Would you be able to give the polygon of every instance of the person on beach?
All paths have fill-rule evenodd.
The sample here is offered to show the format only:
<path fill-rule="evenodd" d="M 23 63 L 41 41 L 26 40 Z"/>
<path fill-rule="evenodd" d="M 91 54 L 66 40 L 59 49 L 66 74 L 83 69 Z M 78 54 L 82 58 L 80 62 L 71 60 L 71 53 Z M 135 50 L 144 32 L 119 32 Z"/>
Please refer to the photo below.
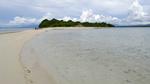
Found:
<path fill-rule="evenodd" d="M 36 30 L 39 28 L 35 27 L 35 31 Z"/>

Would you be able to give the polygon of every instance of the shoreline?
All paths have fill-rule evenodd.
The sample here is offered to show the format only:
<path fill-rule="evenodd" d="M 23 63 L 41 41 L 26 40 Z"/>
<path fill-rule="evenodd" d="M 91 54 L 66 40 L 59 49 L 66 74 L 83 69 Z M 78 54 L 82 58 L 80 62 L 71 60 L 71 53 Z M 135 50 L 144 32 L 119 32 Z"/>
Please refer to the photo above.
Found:
<path fill-rule="evenodd" d="M 24 70 L 24 74 L 26 81 L 27 84 L 57 84 L 57 81 L 54 79 L 57 79 L 53 77 L 55 77 L 55 73 L 54 75 L 52 75 L 53 73 L 50 74 L 45 68 L 45 67 L 42 66 L 40 60 L 37 55 L 38 54 L 34 52 L 34 49 L 30 48 L 29 49 L 28 43 L 29 45 L 32 41 L 33 40 L 37 38 L 39 38 L 37 37 L 41 35 L 37 35 L 35 36 L 31 39 L 32 40 L 26 41 L 26 42 L 22 48 L 22 49 L 20 53 L 20 61 Z M 45 29 L 40 29 L 38 30 L 43 30 L 45 31 L 39 34 L 42 34 L 52 30 L 56 31 L 54 30 L 56 29 L 47 28 Z M 30 49 L 32 52 L 31 51 L 32 55 L 31 57 L 30 53 Z M 66 30 L 64 29 L 59 29 L 62 30 Z M 32 46 L 31 44 L 30 47 Z"/>
<path fill-rule="evenodd" d="M 0 49 L 0 67 L 1 65 L 0 72 L 0 83 L 3 84 L 26 84 L 26 82 L 24 78 L 24 71 L 21 64 L 20 57 L 20 53 L 22 48 L 27 41 L 33 39 L 31 38 L 39 34 L 44 31 L 46 30 L 22 30 L 24 31 L 20 31 L 8 33 L 9 32 L 5 33 L 1 33 L 0 36 L 0 42 L 1 40 Z"/>
<path fill-rule="evenodd" d="M 24 32 L 22 31 L 13 31 L 15 32 L 11 31 L 13 32 L 0 32 L 0 36 L 2 34 L 8 34 L 15 33 Z M 27 31 L 26 29 L 25 31 Z"/>
<path fill-rule="evenodd" d="M 127 84 L 129 83 L 134 84 L 144 84 L 149 82 L 149 68 L 147 64 L 149 62 L 148 55 L 150 54 L 148 50 L 147 51 L 148 46 L 138 47 L 141 46 L 141 42 L 148 44 L 142 38 L 141 40 L 135 39 L 140 37 L 144 35 L 136 35 L 132 33 L 144 33 L 145 31 L 131 29 L 131 31 L 127 30 L 121 30 L 117 29 L 113 30 L 93 31 L 85 29 L 81 31 L 79 29 L 75 29 L 79 31 L 69 30 L 62 30 L 64 31 L 52 29 L 47 31 L 34 39 L 30 40 L 25 46 L 21 56 L 23 57 L 22 60 L 27 67 L 25 66 L 27 79 L 30 84 L 34 83 L 37 84 L 89 84 L 93 83 L 96 84 L 100 83 L 107 84 L 122 84 L 120 83 Z M 145 56 L 140 56 L 139 51 L 143 55 Z M 129 42 L 131 44 L 124 45 Z M 134 40 L 135 42 L 131 41 Z"/>

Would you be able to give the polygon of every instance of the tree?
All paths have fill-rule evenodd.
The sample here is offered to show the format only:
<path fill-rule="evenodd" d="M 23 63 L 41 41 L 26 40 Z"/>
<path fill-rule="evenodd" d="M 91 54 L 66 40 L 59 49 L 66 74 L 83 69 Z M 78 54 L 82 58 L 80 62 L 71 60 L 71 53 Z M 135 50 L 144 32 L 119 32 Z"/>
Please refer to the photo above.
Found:
<path fill-rule="evenodd" d="M 79 25 L 85 27 L 114 27 L 114 25 L 103 22 L 101 23 L 99 23 L 95 22 L 97 23 L 83 22 L 78 22 L 80 21 L 75 22 L 71 20 L 68 21 L 58 20 L 54 18 L 51 20 L 46 19 L 42 21 L 39 25 L 39 28 L 53 27 L 75 27 Z"/>

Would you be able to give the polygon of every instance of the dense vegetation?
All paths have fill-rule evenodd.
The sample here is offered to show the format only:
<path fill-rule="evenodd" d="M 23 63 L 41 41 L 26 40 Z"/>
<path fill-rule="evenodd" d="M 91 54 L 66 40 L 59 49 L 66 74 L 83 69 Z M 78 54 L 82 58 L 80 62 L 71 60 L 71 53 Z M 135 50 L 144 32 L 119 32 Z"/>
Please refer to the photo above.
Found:
<path fill-rule="evenodd" d="M 40 23 L 39 28 L 53 27 L 114 27 L 114 25 L 103 22 L 101 23 L 99 23 L 95 22 L 97 23 L 83 22 L 78 22 L 80 21 L 75 22 L 71 20 L 67 21 L 60 20 L 54 19 L 50 20 L 46 19 L 44 20 Z"/>

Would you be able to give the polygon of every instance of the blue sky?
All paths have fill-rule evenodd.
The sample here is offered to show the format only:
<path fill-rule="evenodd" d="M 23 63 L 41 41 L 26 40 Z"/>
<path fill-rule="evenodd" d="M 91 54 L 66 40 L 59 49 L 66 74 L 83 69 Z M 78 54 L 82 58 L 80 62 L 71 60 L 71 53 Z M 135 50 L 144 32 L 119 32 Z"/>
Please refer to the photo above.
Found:
<path fill-rule="evenodd" d="M 3 0 L 1 1 L 0 2 L 0 26 L 20 26 L 33 24 L 37 24 L 42 20 L 46 18 L 50 19 L 53 18 L 62 19 L 67 21 L 68 20 L 80 21 L 99 22 L 108 22 L 114 24 L 126 25 L 141 24 L 150 24 L 150 0 Z"/>

